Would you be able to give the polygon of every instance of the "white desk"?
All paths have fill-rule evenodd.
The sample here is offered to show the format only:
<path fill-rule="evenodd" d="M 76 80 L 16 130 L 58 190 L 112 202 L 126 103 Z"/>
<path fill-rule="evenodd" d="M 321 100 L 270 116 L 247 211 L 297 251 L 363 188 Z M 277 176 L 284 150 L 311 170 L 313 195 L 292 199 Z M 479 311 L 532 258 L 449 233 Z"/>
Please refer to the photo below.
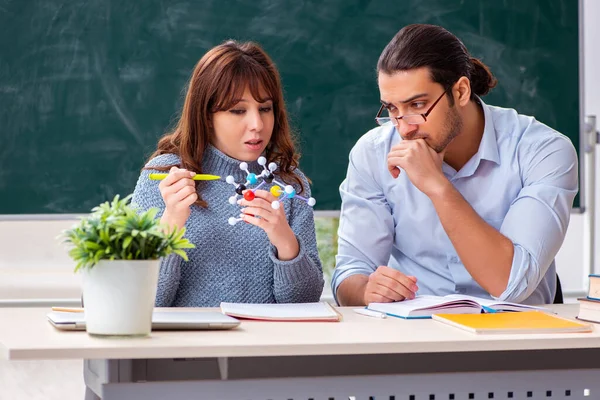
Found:
<path fill-rule="evenodd" d="M 47 309 L 0 309 L 0 355 L 10 359 L 87 359 L 85 375 L 89 399 L 93 392 L 106 400 L 121 399 L 193 399 L 313 400 L 369 399 L 402 400 L 491 399 L 600 399 L 600 325 L 593 332 L 582 334 L 504 335 L 479 336 L 428 320 L 376 319 L 355 314 L 348 308 L 340 308 L 345 320 L 339 323 L 312 323 L 244 321 L 239 328 L 231 331 L 153 332 L 152 337 L 131 339 L 90 337 L 84 332 L 59 332 L 46 321 Z M 578 305 L 553 306 L 562 316 L 575 316 Z"/>

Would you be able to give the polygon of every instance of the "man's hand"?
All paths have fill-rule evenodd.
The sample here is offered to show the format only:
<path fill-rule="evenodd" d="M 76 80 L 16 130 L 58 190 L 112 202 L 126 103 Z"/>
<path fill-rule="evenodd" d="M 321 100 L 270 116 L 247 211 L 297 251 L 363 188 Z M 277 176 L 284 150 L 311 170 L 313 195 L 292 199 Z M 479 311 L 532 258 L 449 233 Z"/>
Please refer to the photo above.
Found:
<path fill-rule="evenodd" d="M 418 139 L 414 140 L 403 140 L 392 148 L 387 158 L 388 169 L 394 178 L 398 177 L 400 173 L 398 167 L 404 170 L 407 174 L 412 184 L 425 194 L 429 196 L 438 192 L 449 182 L 442 172 L 442 164 L 445 151 L 438 153 L 426 144 L 423 139 Z"/>
<path fill-rule="evenodd" d="M 387 266 L 379 266 L 376 271 L 370 274 L 365 288 L 364 297 L 365 306 L 373 302 L 388 302 L 401 301 L 407 299 L 414 299 L 416 293 L 418 289 L 416 276 L 408 276 L 394 269 Z"/>

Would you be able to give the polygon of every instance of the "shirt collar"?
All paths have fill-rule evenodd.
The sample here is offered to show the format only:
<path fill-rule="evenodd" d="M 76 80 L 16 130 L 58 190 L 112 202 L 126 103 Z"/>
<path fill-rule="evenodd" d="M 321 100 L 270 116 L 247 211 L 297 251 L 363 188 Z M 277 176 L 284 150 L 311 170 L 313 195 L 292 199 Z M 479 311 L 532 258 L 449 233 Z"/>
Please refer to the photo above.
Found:
<path fill-rule="evenodd" d="M 491 161 L 500 164 L 500 160 L 497 141 L 492 112 L 489 106 L 484 103 L 479 97 L 476 97 L 482 108 L 484 113 L 484 130 L 478 152 L 479 158 Z"/>

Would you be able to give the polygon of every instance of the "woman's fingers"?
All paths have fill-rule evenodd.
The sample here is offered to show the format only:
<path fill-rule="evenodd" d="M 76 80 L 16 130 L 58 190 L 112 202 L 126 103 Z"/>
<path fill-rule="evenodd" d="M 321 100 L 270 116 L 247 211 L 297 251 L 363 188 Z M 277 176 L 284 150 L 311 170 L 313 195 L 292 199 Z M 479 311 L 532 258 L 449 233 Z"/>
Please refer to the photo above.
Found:
<path fill-rule="evenodd" d="M 169 172 L 166 178 L 160 182 L 159 187 L 164 188 L 168 187 L 172 185 L 182 179 L 186 178 L 193 182 L 190 178 L 194 176 L 196 173 L 189 171 L 185 169 L 181 169 L 176 167 L 172 167 Z"/>
<path fill-rule="evenodd" d="M 246 222 L 256 226 L 262 229 L 266 232 L 269 225 L 269 224 L 265 219 L 256 217 L 248 214 L 243 214 L 241 218 L 242 218 L 242 220 Z"/>
<path fill-rule="evenodd" d="M 266 210 L 270 210 L 277 211 L 279 214 L 284 215 L 283 211 L 285 207 L 282 207 L 283 203 L 278 204 L 281 206 L 276 209 L 272 207 L 273 202 L 277 200 L 277 198 L 267 191 L 263 190 L 257 190 L 254 192 L 255 198 L 249 201 L 244 199 L 239 200 L 238 204 L 244 207 L 248 206 L 253 207 L 262 208 Z"/>
<path fill-rule="evenodd" d="M 193 194 L 197 194 L 197 192 L 195 186 L 185 185 L 180 189 L 172 195 L 174 201 L 180 202 L 187 198 L 189 196 Z"/>
<path fill-rule="evenodd" d="M 242 214 L 248 215 L 256 217 L 260 217 L 268 222 L 273 222 L 274 218 L 274 217 L 273 213 L 269 210 L 264 208 L 254 207 L 248 207 L 241 209 Z"/>
<path fill-rule="evenodd" d="M 268 202 L 271 203 L 278 199 L 269 191 L 262 190 L 258 189 L 254 193 L 257 199 L 258 198 L 263 199 Z"/>

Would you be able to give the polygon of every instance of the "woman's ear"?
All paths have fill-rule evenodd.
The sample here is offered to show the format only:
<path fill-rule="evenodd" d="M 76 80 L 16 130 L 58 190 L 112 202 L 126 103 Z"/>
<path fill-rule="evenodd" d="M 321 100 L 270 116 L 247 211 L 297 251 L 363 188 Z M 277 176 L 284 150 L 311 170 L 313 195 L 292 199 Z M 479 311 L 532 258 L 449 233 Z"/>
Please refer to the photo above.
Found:
<path fill-rule="evenodd" d="M 454 85 L 452 91 L 455 101 L 461 106 L 466 106 L 471 96 L 471 88 L 469 79 L 463 75 Z"/>

